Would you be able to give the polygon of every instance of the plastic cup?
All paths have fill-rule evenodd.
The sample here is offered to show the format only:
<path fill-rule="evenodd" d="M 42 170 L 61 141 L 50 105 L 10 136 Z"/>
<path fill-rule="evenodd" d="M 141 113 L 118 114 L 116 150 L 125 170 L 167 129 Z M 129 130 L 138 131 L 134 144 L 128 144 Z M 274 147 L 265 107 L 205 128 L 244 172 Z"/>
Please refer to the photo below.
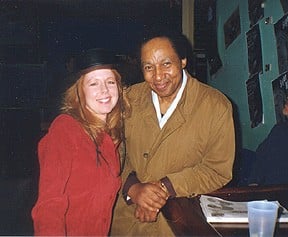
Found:
<path fill-rule="evenodd" d="M 274 233 L 275 227 L 278 211 L 278 206 L 276 203 L 267 201 L 250 201 L 252 202 L 248 202 L 248 215 L 249 231 L 250 237 L 273 237 Z"/>

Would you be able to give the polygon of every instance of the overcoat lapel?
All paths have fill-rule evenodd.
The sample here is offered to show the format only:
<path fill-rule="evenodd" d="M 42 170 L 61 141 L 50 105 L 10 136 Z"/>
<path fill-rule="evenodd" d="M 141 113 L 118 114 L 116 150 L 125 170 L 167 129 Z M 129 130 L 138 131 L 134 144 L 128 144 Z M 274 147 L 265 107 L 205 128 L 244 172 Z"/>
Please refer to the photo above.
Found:
<path fill-rule="evenodd" d="M 165 141 L 168 136 L 169 136 L 178 129 L 180 128 L 185 121 L 185 119 L 183 116 L 181 111 L 179 111 L 179 106 L 178 106 L 167 122 L 162 129 L 162 131 L 159 127 L 159 125 L 157 119 L 156 120 L 157 130 L 159 130 L 159 132 L 157 136 L 156 137 L 152 137 L 150 138 L 154 140 L 153 141 L 150 152 L 150 157 L 153 157 L 155 153 L 161 144 L 161 143 Z M 149 123 L 153 123 L 155 127 L 155 120 L 150 119 L 152 118 L 150 117 L 154 115 L 155 118 L 155 112 L 153 111 L 150 116 L 146 116 L 147 121 L 145 122 Z"/>
<path fill-rule="evenodd" d="M 159 133 L 157 137 L 155 139 L 150 151 L 150 157 L 153 157 L 158 148 L 162 145 L 160 144 L 165 141 L 165 139 L 179 128 L 181 127 L 185 120 L 181 114 L 177 113 L 176 113 L 172 115 Z"/>

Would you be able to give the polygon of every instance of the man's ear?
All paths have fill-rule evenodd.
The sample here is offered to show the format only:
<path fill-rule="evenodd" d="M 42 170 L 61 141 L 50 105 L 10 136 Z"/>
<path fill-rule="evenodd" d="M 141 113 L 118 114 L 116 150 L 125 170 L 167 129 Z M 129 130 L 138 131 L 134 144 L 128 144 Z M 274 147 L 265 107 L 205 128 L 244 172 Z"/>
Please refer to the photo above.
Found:
<path fill-rule="evenodd" d="M 183 69 L 186 67 L 187 63 L 187 58 L 183 58 L 185 59 L 181 59 L 182 70 Z"/>

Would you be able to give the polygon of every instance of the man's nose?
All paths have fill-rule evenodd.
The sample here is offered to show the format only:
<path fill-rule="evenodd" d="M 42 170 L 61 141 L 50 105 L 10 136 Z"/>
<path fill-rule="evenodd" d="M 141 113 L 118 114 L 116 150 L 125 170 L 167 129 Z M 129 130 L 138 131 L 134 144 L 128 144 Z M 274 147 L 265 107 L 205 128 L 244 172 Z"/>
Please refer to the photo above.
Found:
<path fill-rule="evenodd" d="M 161 80 L 163 76 L 163 72 L 160 67 L 156 67 L 155 70 L 155 79 L 157 80 Z"/>

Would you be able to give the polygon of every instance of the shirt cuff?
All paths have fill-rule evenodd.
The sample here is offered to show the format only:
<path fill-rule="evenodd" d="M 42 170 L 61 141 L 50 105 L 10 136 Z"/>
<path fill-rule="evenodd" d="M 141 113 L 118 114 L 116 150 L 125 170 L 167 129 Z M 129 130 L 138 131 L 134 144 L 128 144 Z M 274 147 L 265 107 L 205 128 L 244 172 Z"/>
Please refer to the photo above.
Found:
<path fill-rule="evenodd" d="M 140 182 L 138 179 L 135 171 L 132 171 L 128 176 L 123 186 L 122 193 L 122 195 L 124 199 L 127 204 L 128 205 L 134 204 L 133 203 L 131 199 L 128 195 L 128 192 L 131 186 L 137 183 L 141 183 Z"/>
<path fill-rule="evenodd" d="M 163 177 L 165 178 L 160 179 L 161 183 L 163 183 L 167 189 L 167 190 L 169 194 L 169 198 L 171 198 L 176 197 L 176 193 L 171 182 L 167 176 Z"/>

